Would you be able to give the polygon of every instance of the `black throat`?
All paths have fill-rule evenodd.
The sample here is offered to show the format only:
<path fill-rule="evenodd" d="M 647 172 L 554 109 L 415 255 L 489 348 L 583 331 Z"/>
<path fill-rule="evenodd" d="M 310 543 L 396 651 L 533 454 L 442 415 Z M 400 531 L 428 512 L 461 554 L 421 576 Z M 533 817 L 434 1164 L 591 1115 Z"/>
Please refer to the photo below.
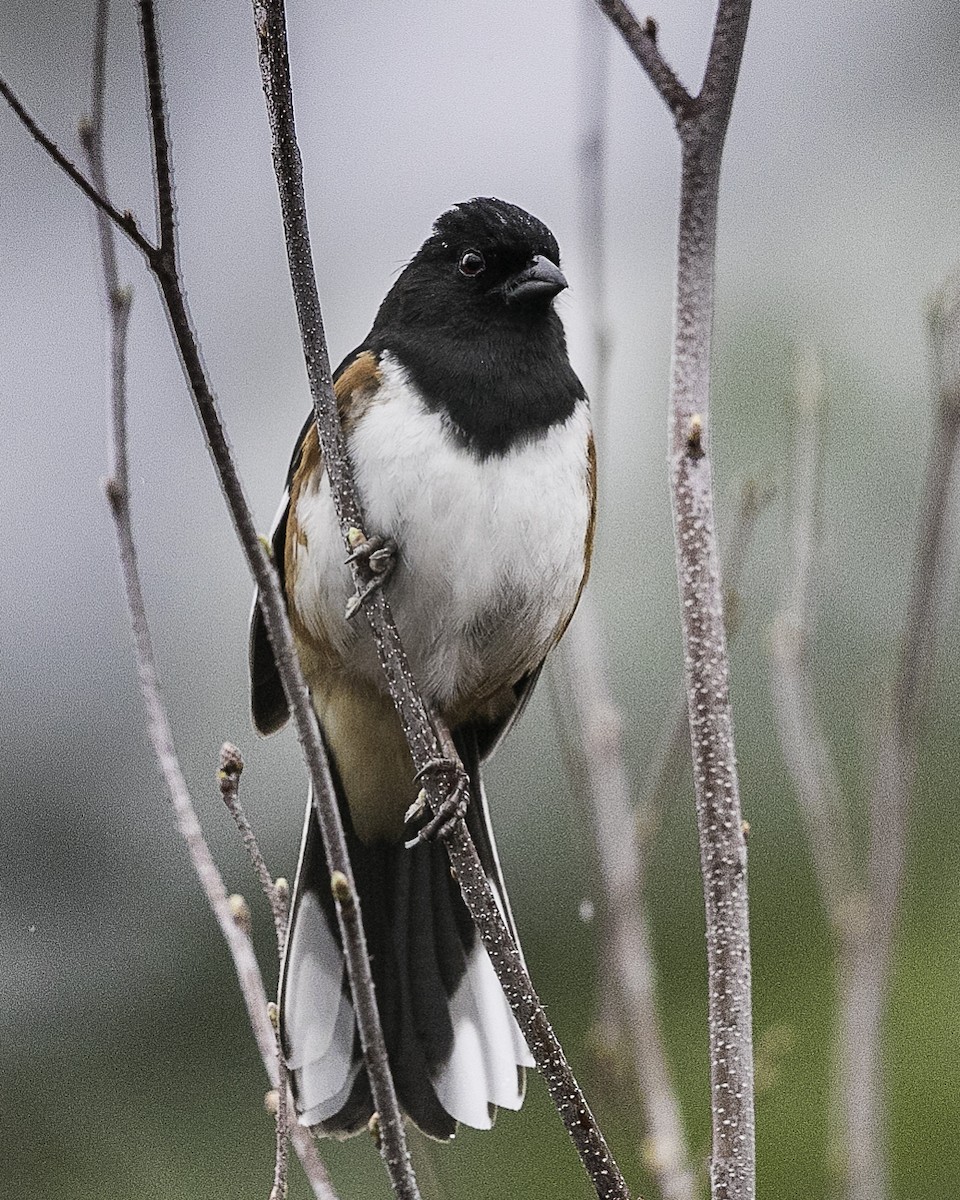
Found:
<path fill-rule="evenodd" d="M 366 347 L 375 351 L 389 351 L 407 371 L 429 409 L 447 417 L 452 433 L 469 451 L 481 459 L 505 453 L 568 419 L 578 402 L 585 398 L 584 389 L 569 363 L 562 324 L 553 309 L 527 314 L 503 314 L 506 319 L 451 323 L 423 330 L 408 326 L 372 331 Z"/>

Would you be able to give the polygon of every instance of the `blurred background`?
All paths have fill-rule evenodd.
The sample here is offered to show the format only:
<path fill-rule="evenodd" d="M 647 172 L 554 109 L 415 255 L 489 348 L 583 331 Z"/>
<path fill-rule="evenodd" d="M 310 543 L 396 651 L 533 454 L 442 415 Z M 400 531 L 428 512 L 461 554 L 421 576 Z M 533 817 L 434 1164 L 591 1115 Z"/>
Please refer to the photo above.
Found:
<path fill-rule="evenodd" d="M 146 743 L 109 516 L 104 502 L 106 327 L 92 212 L 2 107 L 0 114 L 0 388 L 3 403 L 0 670 L 0 790 L 0 1193 L 13 1196 L 264 1197 L 270 1188 L 274 1130 L 261 1102 L 265 1083 L 226 952 L 188 864 Z M 813 679 L 850 799 L 859 848 L 879 710 L 899 643 L 931 409 L 924 304 L 960 254 L 958 155 L 960 8 L 947 0 L 773 3 L 755 5 L 725 159 L 718 268 L 714 440 L 722 529 L 747 478 L 778 484 L 789 456 L 786 410 L 796 343 L 820 347 L 830 405 Z M 598 266 L 579 232 L 577 156 L 584 88 L 583 9 L 573 2 L 459 6 L 428 0 L 404 5 L 289 5 L 298 118 L 320 285 L 333 361 L 363 339 L 381 297 L 443 208 L 477 194 L 497 195 L 531 209 L 557 233 L 571 287 L 561 301 L 576 366 L 591 381 L 590 319 L 579 282 Z M 246 625 L 251 589 L 201 438 L 154 288 L 136 255 L 124 246 L 123 273 L 135 288 L 130 355 L 134 515 L 162 679 L 194 799 L 229 888 L 248 894 L 269 987 L 275 983 L 269 918 L 213 780 L 219 744 L 229 737 L 246 755 L 243 796 L 274 873 L 293 874 L 305 778 L 292 735 L 258 740 L 247 713 Z M 601 422 L 601 510 L 593 595 L 600 608 L 631 769 L 639 780 L 680 681 L 681 652 L 664 456 L 679 149 L 666 111 L 620 42 L 609 35 L 606 302 L 612 341 L 610 397 Z M 268 529 L 308 398 L 286 270 L 250 9 L 244 3 L 160 4 L 183 262 L 195 322 L 259 524 Z M 827 1133 L 835 1002 L 832 944 L 771 718 L 769 644 L 784 565 L 783 484 L 755 534 L 741 587 L 742 629 L 733 653 L 733 698 L 750 846 L 756 1036 L 763 1067 L 757 1117 L 760 1193 L 784 1199 L 831 1195 L 836 1168 Z M 907 888 L 886 1037 L 894 1194 L 908 1200 L 960 1194 L 960 813 L 960 637 L 953 607 L 938 652 L 911 821 Z M 566 777 L 548 688 L 544 688 L 490 771 L 489 791 L 524 949 L 540 993 L 633 1188 L 648 1189 L 635 1091 L 598 1051 L 600 892 L 585 805 Z M 679 772 L 660 809 L 649 882 L 666 1035 L 692 1147 L 702 1162 L 710 1145 L 702 901 L 689 770 Z M 426 1196 L 590 1196 L 590 1187 L 536 1078 L 522 1113 L 502 1113 L 494 1134 L 463 1132 L 449 1148 L 413 1142 Z M 0 7 L 0 70 L 44 127 L 77 158 L 76 119 L 87 109 L 94 0 Z M 112 197 L 150 225 L 153 204 L 134 4 L 113 6 L 106 150 Z M 660 5 L 661 48 L 689 86 L 698 86 L 715 5 L 705 0 Z M 380 1161 L 366 1138 L 323 1148 L 342 1200 L 389 1195 Z M 295 1166 L 291 1195 L 308 1194 Z"/>

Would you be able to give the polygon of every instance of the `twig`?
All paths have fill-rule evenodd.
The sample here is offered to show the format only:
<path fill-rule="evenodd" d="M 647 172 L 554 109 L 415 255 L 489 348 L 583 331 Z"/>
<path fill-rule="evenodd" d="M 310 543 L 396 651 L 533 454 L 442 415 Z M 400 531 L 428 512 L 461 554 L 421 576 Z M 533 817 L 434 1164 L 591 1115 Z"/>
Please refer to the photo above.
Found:
<path fill-rule="evenodd" d="M 285 1084 L 278 1066 L 276 1039 L 269 1020 L 266 992 L 250 938 L 240 922 L 206 842 L 177 757 L 167 714 L 161 697 L 137 561 L 129 498 L 129 460 L 127 447 L 126 344 L 132 296 L 129 288 L 120 286 L 109 204 L 97 207 L 97 221 L 104 280 L 110 311 L 111 382 L 109 455 L 111 472 L 104 485 L 116 529 L 124 587 L 134 640 L 139 680 L 146 710 L 148 734 L 170 798 L 179 831 L 187 847 L 195 871 L 230 951 L 251 1025 L 267 1073 L 283 1104 Z M 97 0 L 90 117 L 80 123 L 80 136 L 96 191 L 102 196 L 107 195 L 102 148 L 106 40 L 109 0 Z M 317 1200 L 337 1200 L 308 1130 L 297 1130 L 294 1140 L 304 1171 Z M 281 1177 L 285 1184 L 285 1160 Z"/>
<path fill-rule="evenodd" d="M 678 1102 L 674 1089 L 656 1007 L 654 957 L 644 890 L 646 858 L 638 831 L 622 749 L 622 721 L 607 688 L 597 613 L 589 596 L 583 597 L 576 617 L 558 650 L 568 698 L 576 715 L 605 896 L 609 933 L 608 962 L 622 1002 L 634 1058 L 634 1072 L 641 1100 L 648 1144 L 645 1160 L 665 1200 L 691 1200 L 697 1194 Z"/>
<path fill-rule="evenodd" d="M 293 110 L 283 0 L 254 0 L 254 15 L 260 50 L 260 65 L 273 138 L 273 150 L 292 282 L 324 464 L 329 476 L 345 546 L 350 548 L 364 521 L 337 412 L 311 252 Z M 626 1185 L 563 1054 L 505 924 L 462 818 L 452 824 L 443 836 L 462 894 L 547 1087 L 600 1197 L 627 1197 Z M 450 772 L 429 771 L 430 764 L 444 759 L 451 771 L 462 773 L 462 765 L 443 749 L 450 735 L 438 736 L 438 723 L 432 722 L 412 677 L 383 588 L 375 590 L 364 603 L 384 674 L 417 770 L 428 769 L 424 787 L 430 807 L 436 814 L 446 798 L 442 777 Z M 359 591 L 368 582 L 365 564 L 353 562 L 354 576 Z"/>
<path fill-rule="evenodd" d="M 674 115 L 681 144 L 682 167 L 670 404 L 671 484 L 701 862 L 706 906 L 713 1134 L 710 1189 L 715 1200 L 753 1200 L 756 1188 L 749 937 L 746 856 L 729 696 L 729 671 L 716 540 L 709 442 L 710 353 L 720 165 L 747 29 L 751 0 L 720 0 L 701 94 L 694 99 L 675 93 L 649 28 L 641 45 L 612 10 L 611 0 L 597 0 L 618 28 Z"/>
<path fill-rule="evenodd" d="M 273 916 L 279 955 L 282 960 L 287 931 L 289 892 L 287 881 L 281 878 L 274 880 L 268 869 L 251 825 L 239 799 L 239 782 L 244 765 L 240 751 L 228 741 L 221 746 L 219 759 L 218 776 L 222 798 L 237 826 Z"/>
<path fill-rule="evenodd" d="M 857 1045 L 851 1045 L 848 1072 L 859 1093 L 849 1090 L 851 1200 L 881 1199 L 889 1193 L 888 1171 L 883 1157 L 881 1056 L 882 1020 L 887 997 L 906 861 L 908 805 L 916 777 L 918 726 L 928 685 L 939 620 L 938 585 L 943 561 L 957 533 L 951 522 L 950 499 L 956 484 L 958 454 L 960 450 L 960 271 L 955 271 L 946 281 L 930 310 L 931 370 L 935 392 L 934 423 L 921 503 L 918 538 L 902 648 L 886 724 L 880 731 L 876 769 L 869 805 L 868 889 L 870 897 L 870 935 L 861 940 L 849 966 L 848 1008 Z"/>
<path fill-rule="evenodd" d="M 239 798 L 239 783 L 244 764 L 239 749 L 226 741 L 221 747 L 218 766 L 218 780 L 222 797 L 237 826 L 272 912 L 277 946 L 278 964 L 282 962 L 287 937 L 289 889 L 285 878 L 273 879 Z M 271 1004 L 268 1009 L 275 1036 L 275 1050 L 278 1069 L 278 1084 L 276 1092 L 276 1144 L 274 1184 L 270 1200 L 285 1200 L 287 1193 L 289 1124 L 288 1113 L 289 1073 L 280 1037 L 277 1005 Z"/>
<path fill-rule="evenodd" d="M 691 106 L 692 98 L 662 56 L 657 45 L 657 27 L 651 17 L 641 24 L 622 0 L 597 0 L 599 7 L 616 27 L 647 74 L 667 106 L 677 119 Z"/>
<path fill-rule="evenodd" d="M 860 938 L 858 914 L 863 906 L 852 902 L 858 887 L 842 791 L 825 731 L 818 719 L 806 660 L 811 624 L 811 596 L 816 537 L 815 526 L 823 450 L 822 370 L 815 350 L 806 347 L 797 357 L 794 392 L 793 435 L 785 457 L 792 464 L 789 494 L 790 509 L 789 563 L 781 606 L 773 621 L 772 643 L 774 715 L 785 760 L 794 780 L 825 911 L 839 939 Z"/>

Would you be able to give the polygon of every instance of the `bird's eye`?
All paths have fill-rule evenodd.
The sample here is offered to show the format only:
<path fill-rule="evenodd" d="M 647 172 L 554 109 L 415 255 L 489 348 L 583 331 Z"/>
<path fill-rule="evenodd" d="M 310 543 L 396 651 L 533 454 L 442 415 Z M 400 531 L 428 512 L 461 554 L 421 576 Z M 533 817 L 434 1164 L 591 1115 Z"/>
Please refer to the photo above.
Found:
<path fill-rule="evenodd" d="M 462 256 L 459 262 L 459 272 L 463 275 L 469 277 L 474 277 L 480 274 L 485 268 L 485 261 L 481 253 L 475 250 L 468 250 Z"/>

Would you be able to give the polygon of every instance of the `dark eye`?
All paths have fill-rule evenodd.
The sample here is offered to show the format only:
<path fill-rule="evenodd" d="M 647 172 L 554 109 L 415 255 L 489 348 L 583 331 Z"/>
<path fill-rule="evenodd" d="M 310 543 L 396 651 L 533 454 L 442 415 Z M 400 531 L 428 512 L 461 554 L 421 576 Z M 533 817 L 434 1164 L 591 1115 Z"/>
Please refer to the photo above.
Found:
<path fill-rule="evenodd" d="M 485 268 L 485 261 L 481 253 L 475 250 L 468 250 L 462 256 L 459 262 L 459 270 L 462 275 L 469 277 L 473 277 L 479 275 Z"/>

